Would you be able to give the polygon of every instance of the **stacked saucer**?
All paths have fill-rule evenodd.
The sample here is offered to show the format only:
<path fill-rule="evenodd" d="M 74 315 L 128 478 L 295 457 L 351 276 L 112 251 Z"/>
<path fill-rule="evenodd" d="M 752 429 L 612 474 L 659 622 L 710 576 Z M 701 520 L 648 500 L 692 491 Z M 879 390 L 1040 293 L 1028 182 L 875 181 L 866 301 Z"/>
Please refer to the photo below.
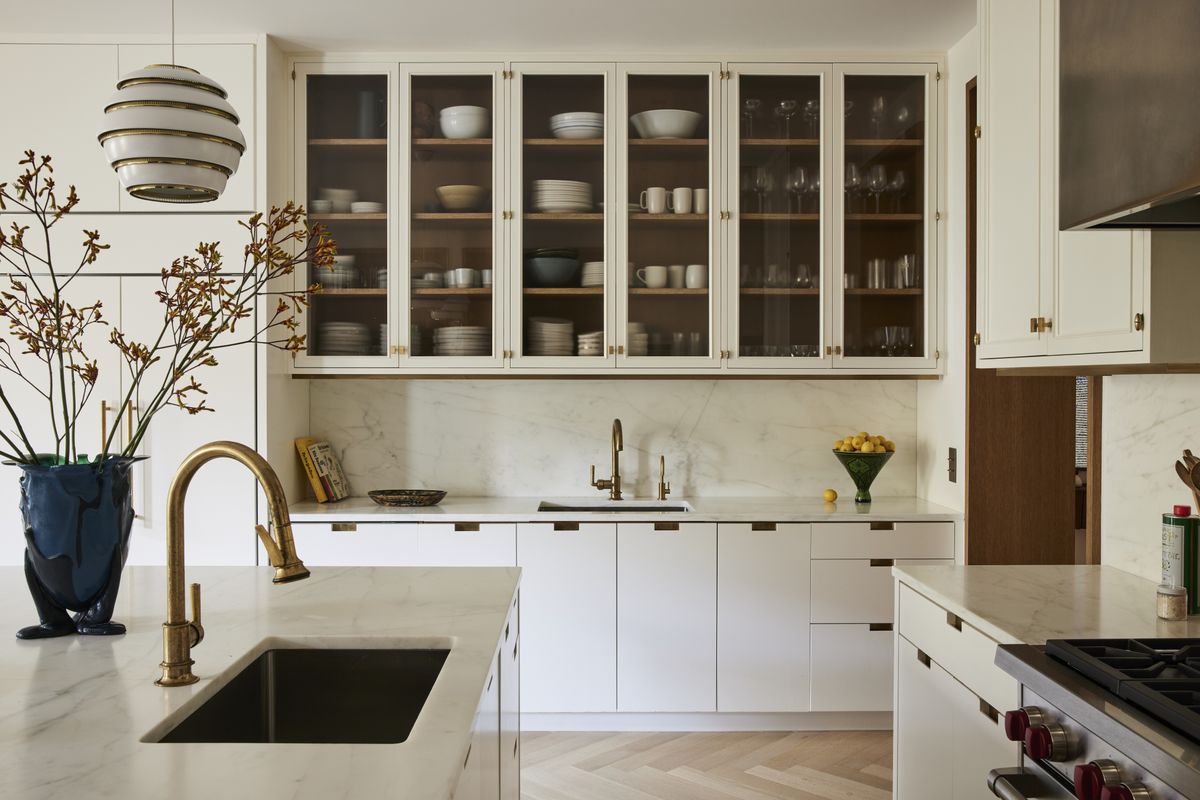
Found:
<path fill-rule="evenodd" d="M 419 289 L 442 288 L 444 283 L 440 280 L 426 279 L 425 278 L 413 277 L 411 280 L 411 287 L 414 289 Z"/>
<path fill-rule="evenodd" d="M 325 288 L 333 289 L 354 288 L 359 284 L 359 273 L 355 266 L 355 255 L 335 255 L 333 259 L 334 263 L 328 268 L 320 268 L 313 271 L 312 280 Z"/>
<path fill-rule="evenodd" d="M 565 319 L 542 317 L 533 317 L 529 319 L 526 342 L 528 356 L 569 356 L 574 354 L 574 322 Z"/>
<path fill-rule="evenodd" d="M 379 355 L 384 356 L 389 355 L 389 347 L 386 323 L 380 323 L 379 326 L 378 351 Z"/>
<path fill-rule="evenodd" d="M 571 213 L 590 212 L 593 208 L 591 183 L 567 180 L 534 180 L 533 185 L 533 205 L 536 211 L 555 213 Z"/>
<path fill-rule="evenodd" d="M 604 331 L 595 331 L 577 335 L 578 347 L 577 355 L 581 356 L 600 357 L 604 355 Z"/>
<path fill-rule="evenodd" d="M 333 322 L 321 322 L 317 328 L 320 355 L 333 356 L 365 355 L 369 353 L 370 343 L 370 334 L 368 325 L 364 323 L 343 321 Z"/>
<path fill-rule="evenodd" d="M 583 263 L 581 282 L 581 287 L 596 287 L 604 285 L 605 273 L 605 263 L 602 261 L 592 261 Z"/>
<path fill-rule="evenodd" d="M 565 139 L 575 139 L 602 138 L 604 131 L 604 114 L 597 112 L 568 112 L 553 115 L 550 119 L 550 128 L 556 138 Z"/>
<path fill-rule="evenodd" d="M 634 322 L 630 322 L 627 327 L 627 354 L 631 356 L 646 356 L 649 352 L 649 336 L 643 323 Z"/>
<path fill-rule="evenodd" d="M 469 326 L 462 325 L 438 328 L 434 330 L 434 356 L 486 356 L 491 354 L 491 332 L 488 326 Z"/>

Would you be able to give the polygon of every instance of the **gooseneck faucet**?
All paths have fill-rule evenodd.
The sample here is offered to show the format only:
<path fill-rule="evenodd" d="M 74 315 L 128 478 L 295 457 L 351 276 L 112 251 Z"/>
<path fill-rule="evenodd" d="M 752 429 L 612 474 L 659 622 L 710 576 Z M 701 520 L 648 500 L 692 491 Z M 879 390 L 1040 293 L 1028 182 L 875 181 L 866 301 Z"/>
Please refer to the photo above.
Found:
<path fill-rule="evenodd" d="M 620 464 L 620 453 L 623 449 L 623 434 L 621 420 L 618 418 L 613 421 L 611 445 L 612 471 L 610 478 L 597 480 L 595 476 L 595 466 L 591 465 L 591 486 L 601 490 L 608 490 L 610 499 L 616 501 L 622 500 Z"/>
<path fill-rule="evenodd" d="M 276 473 L 262 456 L 243 444 L 227 441 L 216 441 L 201 446 L 188 455 L 181 464 L 169 488 L 167 506 L 167 618 L 163 625 L 164 655 L 161 663 L 162 675 L 155 683 L 164 687 L 188 685 L 199 680 L 192 672 L 191 648 L 203 641 L 204 631 L 201 623 L 200 584 L 191 584 L 193 620 L 186 619 L 184 594 L 185 574 L 184 547 L 184 501 L 192 478 L 201 466 L 216 458 L 230 458 L 247 467 L 253 474 L 265 493 L 274 537 L 260 524 L 255 528 L 275 570 L 273 583 L 283 583 L 307 578 L 310 573 L 296 554 L 285 494 Z"/>

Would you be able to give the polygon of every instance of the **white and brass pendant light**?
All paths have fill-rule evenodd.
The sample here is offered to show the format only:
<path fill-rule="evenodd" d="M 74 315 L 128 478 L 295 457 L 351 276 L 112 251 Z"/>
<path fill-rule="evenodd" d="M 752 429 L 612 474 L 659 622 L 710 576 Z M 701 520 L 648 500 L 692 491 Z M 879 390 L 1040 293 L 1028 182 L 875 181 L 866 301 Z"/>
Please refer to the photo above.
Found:
<path fill-rule="evenodd" d="M 136 198 L 167 203 L 196 203 L 216 200 L 224 190 L 228 179 L 236 170 L 246 143 L 239 127 L 239 119 L 222 86 L 195 70 L 175 64 L 174 4 L 172 0 L 171 64 L 153 64 L 122 76 L 106 107 L 99 140 L 125 191 Z"/>

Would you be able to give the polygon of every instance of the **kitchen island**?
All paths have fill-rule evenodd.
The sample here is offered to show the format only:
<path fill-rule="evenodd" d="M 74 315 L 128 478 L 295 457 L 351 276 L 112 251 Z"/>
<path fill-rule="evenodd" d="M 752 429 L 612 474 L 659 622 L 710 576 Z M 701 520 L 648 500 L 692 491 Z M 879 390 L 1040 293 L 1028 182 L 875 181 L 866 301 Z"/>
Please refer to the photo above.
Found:
<path fill-rule="evenodd" d="M 37 620 L 20 568 L 0 568 L 0 616 L 7 631 L 0 652 L 0 797 L 22 799 L 115 797 L 135 799 L 188 798 L 451 798 L 470 758 L 481 701 L 499 689 L 492 685 L 498 655 L 508 635 L 516 638 L 514 606 L 520 571 L 512 568 L 453 569 L 313 567 L 309 580 L 273 586 L 270 567 L 188 568 L 187 580 L 203 584 L 204 641 L 192 651 L 198 684 L 165 689 L 154 686 L 162 653 L 166 568 L 132 566 L 126 570 L 114 619 L 129 626 L 124 637 L 69 637 L 38 641 L 16 641 L 10 634 Z M 152 739 L 182 719 L 257 656 L 269 648 L 447 648 L 450 652 L 408 739 L 400 744 L 162 744 Z"/>

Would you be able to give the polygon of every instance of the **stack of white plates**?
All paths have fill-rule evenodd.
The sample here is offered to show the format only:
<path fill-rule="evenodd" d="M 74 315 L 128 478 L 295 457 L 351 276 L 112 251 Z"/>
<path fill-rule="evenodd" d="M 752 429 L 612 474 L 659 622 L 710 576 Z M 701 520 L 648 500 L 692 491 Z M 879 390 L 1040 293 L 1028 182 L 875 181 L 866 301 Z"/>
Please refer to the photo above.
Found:
<path fill-rule="evenodd" d="M 586 287 L 595 287 L 604 285 L 605 273 L 605 263 L 601 261 L 584 262 L 582 269 L 581 286 Z"/>
<path fill-rule="evenodd" d="M 577 335 L 578 348 L 577 355 L 582 356 L 600 357 L 604 355 L 604 335 L 603 331 L 596 331 Z"/>
<path fill-rule="evenodd" d="M 528 324 L 526 343 L 528 356 L 569 356 L 574 354 L 574 324 L 571 320 L 545 317 L 530 317 Z"/>
<path fill-rule="evenodd" d="M 356 288 L 359 281 L 359 273 L 355 266 L 355 255 L 334 255 L 334 262 L 329 269 L 321 268 L 314 271 L 313 280 L 326 288 L 338 289 L 343 288 Z"/>
<path fill-rule="evenodd" d="M 378 352 L 380 356 L 385 356 L 389 355 L 388 348 L 388 344 L 387 327 L 386 323 L 379 323 L 379 329 Z"/>
<path fill-rule="evenodd" d="M 350 208 L 351 213 L 382 213 L 385 209 L 384 203 L 373 201 L 356 201 L 351 203 Z"/>
<path fill-rule="evenodd" d="M 420 356 L 424 355 L 423 342 L 423 336 L 420 327 L 416 324 L 410 325 L 410 333 L 409 354 L 412 356 Z"/>
<path fill-rule="evenodd" d="M 593 208 L 591 183 L 567 180 L 534 180 L 533 185 L 533 206 L 538 212 L 571 213 L 590 212 Z"/>
<path fill-rule="evenodd" d="M 443 287 L 441 281 L 423 279 L 423 278 L 411 278 L 411 287 L 414 289 L 439 288 Z"/>
<path fill-rule="evenodd" d="M 604 114 L 597 112 L 567 112 L 554 115 L 550 118 L 550 128 L 556 138 L 568 139 L 603 138 L 604 129 Z"/>
<path fill-rule="evenodd" d="M 491 354 L 491 333 L 490 328 L 483 326 L 452 326 L 434 329 L 434 356 L 486 356 Z"/>
<path fill-rule="evenodd" d="M 627 327 L 627 354 L 631 356 L 646 356 L 649 352 L 649 335 L 644 324 L 635 322 L 630 322 Z"/>
<path fill-rule="evenodd" d="M 320 323 L 317 329 L 321 355 L 334 356 L 365 355 L 369 353 L 370 339 L 368 324 L 356 322 L 339 321 Z"/>

